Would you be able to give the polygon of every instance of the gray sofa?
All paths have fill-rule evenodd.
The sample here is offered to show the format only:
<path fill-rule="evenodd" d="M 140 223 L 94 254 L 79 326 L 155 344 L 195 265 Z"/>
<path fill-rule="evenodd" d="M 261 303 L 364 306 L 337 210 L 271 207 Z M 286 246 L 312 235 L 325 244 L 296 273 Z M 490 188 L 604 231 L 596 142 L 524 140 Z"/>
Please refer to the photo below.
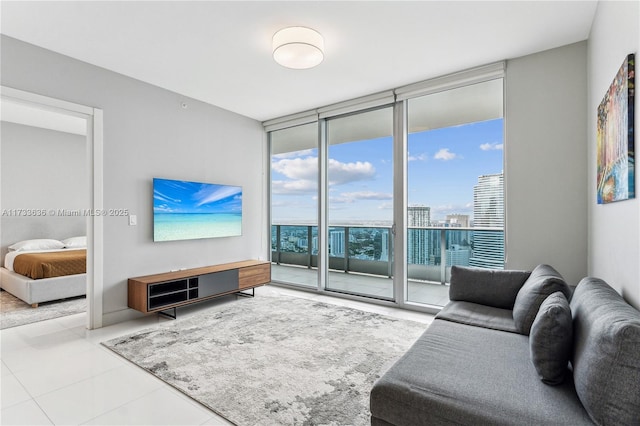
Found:
<path fill-rule="evenodd" d="M 552 267 L 541 264 L 531 272 L 515 271 L 494 271 L 457 267 L 452 268 L 449 303 L 412 347 L 373 385 L 370 398 L 371 420 L 372 425 L 615 425 L 640 425 L 640 313 L 625 302 L 621 296 L 601 279 L 584 278 L 573 291 Z"/>

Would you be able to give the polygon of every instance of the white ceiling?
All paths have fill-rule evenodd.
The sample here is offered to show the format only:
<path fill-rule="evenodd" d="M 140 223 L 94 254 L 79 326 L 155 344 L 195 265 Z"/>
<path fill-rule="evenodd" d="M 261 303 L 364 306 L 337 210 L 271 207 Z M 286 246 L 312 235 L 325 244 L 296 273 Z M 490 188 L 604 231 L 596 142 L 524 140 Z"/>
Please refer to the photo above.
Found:
<path fill-rule="evenodd" d="M 261 121 L 319 107 L 492 62 L 521 56 L 587 39 L 598 1 L 320 1 L 123 1 L 103 2 L 89 1 L 43 2 L 2 0 L 1 5 L 1 33 L 129 76 Z M 279 29 L 293 25 L 313 27 L 325 37 L 325 59 L 318 67 L 308 70 L 290 70 L 277 65 L 271 58 L 271 37 Z"/>

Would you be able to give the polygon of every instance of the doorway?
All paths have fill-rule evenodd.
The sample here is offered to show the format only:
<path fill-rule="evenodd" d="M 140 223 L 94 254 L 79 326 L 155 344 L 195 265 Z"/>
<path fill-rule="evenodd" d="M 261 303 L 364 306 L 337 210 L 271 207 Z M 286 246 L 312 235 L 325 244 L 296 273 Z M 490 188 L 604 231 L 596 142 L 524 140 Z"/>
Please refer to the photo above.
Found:
<path fill-rule="evenodd" d="M 84 122 L 86 145 L 86 154 L 85 158 L 87 183 L 85 189 L 88 201 L 83 213 L 86 218 L 87 256 L 86 261 L 87 329 L 93 329 L 102 327 L 103 259 L 103 220 L 102 216 L 90 213 L 103 210 L 103 196 L 102 192 L 103 182 L 103 156 L 102 145 L 103 117 L 102 110 L 36 94 L 12 88 L 2 86 L 0 92 L 2 100 L 46 113 L 54 113 L 59 121 Z M 4 248 L 3 231 L 0 227 L 0 238 Z M 3 209 L 0 196 L 0 212 Z"/>

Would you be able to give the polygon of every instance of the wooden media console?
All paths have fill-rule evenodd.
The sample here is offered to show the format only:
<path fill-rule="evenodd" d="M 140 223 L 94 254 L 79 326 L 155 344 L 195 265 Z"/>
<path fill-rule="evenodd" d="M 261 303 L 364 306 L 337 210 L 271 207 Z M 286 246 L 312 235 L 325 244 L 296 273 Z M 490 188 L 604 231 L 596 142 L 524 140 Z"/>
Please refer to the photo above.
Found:
<path fill-rule="evenodd" d="M 225 295 L 237 293 L 269 283 L 271 279 L 271 263 L 266 261 L 247 260 L 243 261 L 197 268 L 137 277 L 128 279 L 128 306 L 144 313 L 161 312 L 168 309 L 174 309 L 175 319 L 175 308 L 197 302 Z"/>

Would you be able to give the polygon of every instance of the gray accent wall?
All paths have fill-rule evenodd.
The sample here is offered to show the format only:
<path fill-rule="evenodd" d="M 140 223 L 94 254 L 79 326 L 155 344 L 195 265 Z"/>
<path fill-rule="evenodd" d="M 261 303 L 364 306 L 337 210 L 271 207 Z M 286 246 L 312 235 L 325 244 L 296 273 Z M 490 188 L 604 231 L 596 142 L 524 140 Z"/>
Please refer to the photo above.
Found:
<path fill-rule="evenodd" d="M 588 133 L 586 112 L 587 96 L 586 41 L 507 61 L 506 80 L 505 148 L 506 268 L 531 269 L 542 262 L 552 265 L 565 277 L 569 284 L 576 285 L 587 273 L 587 153 Z"/>
<path fill-rule="evenodd" d="M 0 143 L 1 175 L 0 179 L 2 200 L 0 204 L 3 211 L 8 211 L 1 218 L 2 231 L 0 245 L 0 252 L 3 264 L 7 246 L 24 239 L 44 238 L 63 239 L 76 236 L 86 235 L 86 217 L 66 215 L 87 208 L 89 199 L 89 187 L 87 179 L 87 155 L 86 138 L 79 135 L 7 122 L 1 122 L 2 139 Z M 60 214 L 59 210 L 64 210 L 65 214 Z M 30 214 L 24 210 L 32 210 Z"/>
<path fill-rule="evenodd" d="M 638 83 L 638 56 L 640 52 L 640 3 L 636 1 L 630 2 L 613 2 L 599 1 L 588 45 L 589 98 L 588 103 L 588 219 L 590 231 L 588 245 L 588 266 L 589 274 L 603 279 L 620 292 L 628 302 L 640 310 L 640 206 L 638 152 L 640 145 L 640 119 L 638 94 L 636 89 L 635 110 L 636 184 L 636 198 L 598 206 L 596 196 L 596 114 L 599 104 L 626 56 L 630 53 L 636 53 L 636 88 Z"/>
<path fill-rule="evenodd" d="M 103 324 L 107 325 L 134 317 L 136 313 L 127 308 L 127 278 L 136 276 L 247 259 L 265 259 L 268 253 L 267 244 L 266 168 L 267 160 L 265 135 L 260 122 L 101 68 L 3 35 L 1 39 L 1 73 L 2 85 L 101 109 L 104 113 L 104 209 L 126 209 L 137 216 L 138 226 L 129 226 L 127 217 L 106 217 L 104 224 L 104 261 Z M 237 237 L 154 243 L 152 223 L 152 177 L 236 185 L 243 186 L 243 236 Z M 188 79 L 191 70 L 185 69 L 183 78 Z"/>

